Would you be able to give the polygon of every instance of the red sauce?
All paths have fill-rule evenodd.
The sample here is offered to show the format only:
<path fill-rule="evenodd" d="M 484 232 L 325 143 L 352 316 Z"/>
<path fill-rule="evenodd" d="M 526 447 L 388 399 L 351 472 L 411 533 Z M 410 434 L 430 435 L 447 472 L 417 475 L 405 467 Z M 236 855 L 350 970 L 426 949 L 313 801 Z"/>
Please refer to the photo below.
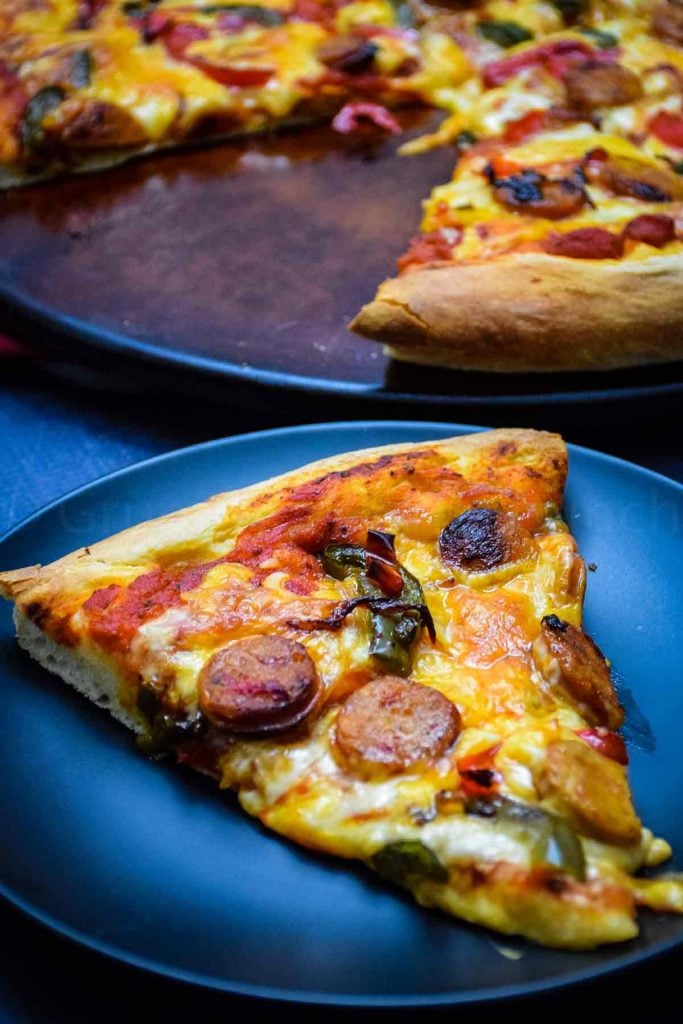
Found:
<path fill-rule="evenodd" d="M 461 475 L 443 463 L 442 457 L 428 448 L 401 454 L 380 456 L 376 460 L 327 474 L 284 491 L 278 508 L 241 531 L 232 550 L 222 557 L 201 564 L 152 568 L 127 585 L 111 584 L 95 591 L 83 606 L 88 617 L 91 635 L 106 651 L 126 653 L 139 627 L 171 608 L 182 605 L 184 596 L 200 586 L 207 573 L 216 565 L 229 562 L 242 564 L 254 572 L 250 583 L 256 587 L 270 573 L 281 570 L 287 574 L 286 589 L 299 596 L 309 595 L 323 575 L 319 554 L 329 543 L 364 543 L 368 528 L 391 509 L 444 518 L 442 512 L 487 499 L 511 503 L 525 518 L 537 521 L 541 505 L 536 482 L 527 478 L 518 480 L 513 467 L 501 465 L 501 484 L 509 478 L 516 490 L 510 490 L 492 483 L 468 485 Z M 279 497 L 271 493 L 255 499 L 250 510 L 254 516 Z M 495 478 L 495 462 L 482 468 L 488 478 Z"/>

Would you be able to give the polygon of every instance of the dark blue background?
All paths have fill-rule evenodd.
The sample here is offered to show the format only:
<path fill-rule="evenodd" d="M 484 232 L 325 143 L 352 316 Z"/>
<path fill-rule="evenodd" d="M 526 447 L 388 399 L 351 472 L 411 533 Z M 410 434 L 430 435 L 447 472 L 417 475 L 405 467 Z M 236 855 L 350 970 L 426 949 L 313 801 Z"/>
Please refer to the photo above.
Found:
<path fill-rule="evenodd" d="M 232 403 L 208 405 L 196 397 L 188 401 L 159 392 L 135 397 L 107 391 L 93 392 L 51 377 L 33 365 L 0 361 L 0 480 L 4 500 L 0 504 L 0 533 L 45 503 L 105 473 L 154 454 L 210 438 L 309 419 L 302 397 L 286 412 L 273 413 L 236 411 Z M 1 965 L 0 1022 L 11 1024 L 122 1021 L 140 1013 L 155 1021 L 201 1021 L 256 1011 L 250 1003 L 163 980 L 105 960 L 47 932 L 10 907 L 2 907 L 0 915 L 4 949 Z M 675 1020 L 679 1012 L 678 977 L 683 958 L 680 951 L 621 976 L 558 995 L 531 1000 L 523 1009 L 533 1019 L 547 1019 L 548 1012 L 609 1013 L 631 1009 L 647 992 L 656 1000 L 658 1020 Z M 608 409 L 596 409 L 590 420 L 583 414 L 563 430 L 567 439 L 625 457 L 673 477 L 683 479 L 679 420 L 641 421 L 638 416 L 611 428 Z M 460 1009 L 432 1014 L 435 1018 L 491 1020 L 498 1010 L 472 1011 Z M 295 1011 L 274 1007 L 274 1013 L 297 1020 L 336 1016 L 334 1011 Z M 348 418 L 356 418 L 359 410 L 353 409 Z M 452 419 L 462 419 L 454 409 Z"/>

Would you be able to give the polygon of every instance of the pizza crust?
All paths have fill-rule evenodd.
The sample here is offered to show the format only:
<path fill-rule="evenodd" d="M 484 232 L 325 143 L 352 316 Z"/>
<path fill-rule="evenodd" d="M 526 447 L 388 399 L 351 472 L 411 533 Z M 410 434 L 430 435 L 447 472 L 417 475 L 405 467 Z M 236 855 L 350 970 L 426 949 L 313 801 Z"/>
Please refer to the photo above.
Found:
<path fill-rule="evenodd" d="M 18 644 L 37 662 L 49 672 L 57 676 L 101 708 L 108 710 L 115 719 L 136 733 L 143 731 L 143 721 L 130 713 L 121 702 L 119 694 L 119 680 L 114 670 L 92 654 L 64 647 L 58 644 L 25 616 L 19 609 L 15 607 L 14 620 Z"/>
<path fill-rule="evenodd" d="M 683 254 L 626 261 L 582 261 L 536 253 L 522 253 L 480 263 L 437 265 L 411 272 L 382 284 L 375 299 L 363 307 L 350 325 L 352 331 L 385 344 L 390 355 L 400 360 L 459 369 L 507 372 L 598 370 L 683 359 Z"/>

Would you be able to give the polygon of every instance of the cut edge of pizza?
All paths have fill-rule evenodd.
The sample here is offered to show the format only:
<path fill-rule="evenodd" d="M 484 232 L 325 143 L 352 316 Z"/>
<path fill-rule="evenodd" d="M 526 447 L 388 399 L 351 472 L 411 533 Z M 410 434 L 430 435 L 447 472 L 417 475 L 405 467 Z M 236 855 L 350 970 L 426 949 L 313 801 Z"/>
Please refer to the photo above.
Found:
<path fill-rule="evenodd" d="M 137 743 L 152 756 L 166 751 L 235 790 L 244 809 L 280 834 L 313 849 L 366 862 L 386 879 L 409 889 L 418 901 L 499 931 L 562 948 L 588 948 L 637 935 L 636 906 L 683 911 L 683 882 L 673 876 L 638 880 L 635 871 L 667 860 L 671 848 L 639 823 L 629 791 L 624 743 L 618 732 L 624 716 L 602 654 L 580 627 L 586 568 L 560 515 L 567 463 L 565 446 L 557 435 L 521 430 L 497 430 L 439 442 L 391 446 L 338 456 L 129 529 L 50 564 L 0 573 L 0 592 L 15 604 L 18 640 L 38 662 L 140 734 Z"/>

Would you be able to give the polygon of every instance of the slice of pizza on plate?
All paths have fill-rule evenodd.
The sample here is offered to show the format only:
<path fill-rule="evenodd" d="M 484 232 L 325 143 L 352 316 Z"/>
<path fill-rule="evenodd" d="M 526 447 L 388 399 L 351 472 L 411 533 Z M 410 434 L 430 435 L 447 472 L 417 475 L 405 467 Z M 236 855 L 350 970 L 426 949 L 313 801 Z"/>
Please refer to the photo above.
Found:
<path fill-rule="evenodd" d="M 636 905 L 683 910 L 683 888 L 677 879 L 638 880 L 635 871 L 667 860 L 671 848 L 641 824 L 628 786 L 626 746 L 618 733 L 624 716 L 604 655 L 580 628 L 586 569 L 561 515 L 568 456 L 559 436 L 524 430 L 496 430 L 434 443 L 404 444 L 340 455 L 138 526 L 53 562 L 0 574 L 1 593 L 15 603 L 18 640 L 38 661 L 138 733 L 138 745 L 151 756 L 168 753 L 234 789 L 243 808 L 274 830 L 306 847 L 366 862 L 385 878 L 409 889 L 419 902 L 500 931 L 556 947 L 587 948 L 637 935 Z"/>

